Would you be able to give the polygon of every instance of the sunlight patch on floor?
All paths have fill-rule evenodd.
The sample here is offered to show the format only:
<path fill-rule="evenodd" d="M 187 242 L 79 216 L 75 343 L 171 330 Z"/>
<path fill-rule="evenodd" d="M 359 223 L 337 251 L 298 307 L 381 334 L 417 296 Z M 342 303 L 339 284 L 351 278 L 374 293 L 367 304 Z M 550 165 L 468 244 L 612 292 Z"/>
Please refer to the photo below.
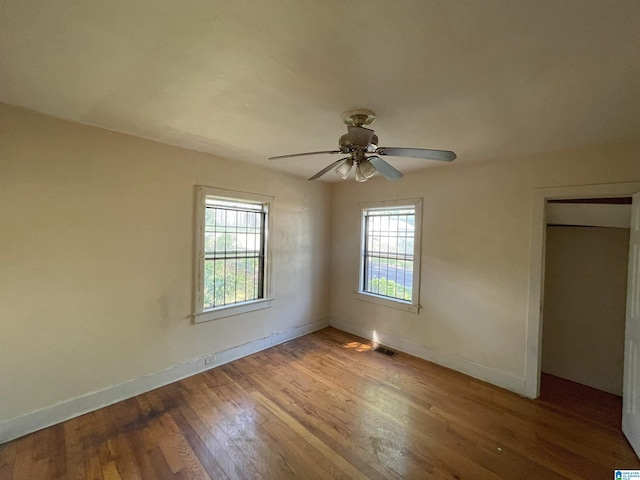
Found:
<path fill-rule="evenodd" d="M 363 344 L 359 342 L 351 342 L 344 345 L 344 347 L 348 349 L 352 349 L 358 352 L 362 352 L 371 351 L 373 346 L 369 345 Z"/>

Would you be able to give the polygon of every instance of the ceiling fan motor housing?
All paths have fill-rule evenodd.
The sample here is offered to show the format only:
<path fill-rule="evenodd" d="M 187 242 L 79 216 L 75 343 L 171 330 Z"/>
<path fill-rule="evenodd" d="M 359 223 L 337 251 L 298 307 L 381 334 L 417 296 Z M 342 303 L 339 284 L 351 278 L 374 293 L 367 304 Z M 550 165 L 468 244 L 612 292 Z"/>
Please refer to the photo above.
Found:
<path fill-rule="evenodd" d="M 349 140 L 349 134 L 345 134 L 340 137 L 339 142 L 339 146 L 340 150 L 344 153 L 349 153 L 357 149 L 358 147 L 351 144 Z M 378 137 L 374 134 L 370 142 L 366 147 L 360 145 L 360 148 L 364 148 L 367 153 L 373 153 L 376 151 L 378 144 Z"/>

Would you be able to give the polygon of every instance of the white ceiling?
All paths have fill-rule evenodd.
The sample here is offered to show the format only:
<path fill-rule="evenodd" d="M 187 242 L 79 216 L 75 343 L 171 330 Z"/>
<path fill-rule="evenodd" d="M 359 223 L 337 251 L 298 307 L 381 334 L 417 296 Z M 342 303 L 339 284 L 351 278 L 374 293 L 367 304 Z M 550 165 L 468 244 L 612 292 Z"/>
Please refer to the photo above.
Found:
<path fill-rule="evenodd" d="M 462 162 L 590 145 L 639 140 L 640 124 L 640 2 L 636 0 L 437 1 L 321 0 L 236 1 L 172 0 L 111 0 L 102 2 L 81 0 L 4 0 L 0 2 L 0 101 L 88 124 L 310 176 L 336 158 L 325 156 L 267 162 L 268 156 L 336 148 L 338 137 L 346 131 L 339 114 L 353 108 L 370 108 L 379 115 L 374 127 L 382 145 L 455 150 Z M 397 158 L 389 161 L 405 173 L 437 162 Z M 337 176 L 330 173 L 322 179 L 337 180 Z"/>

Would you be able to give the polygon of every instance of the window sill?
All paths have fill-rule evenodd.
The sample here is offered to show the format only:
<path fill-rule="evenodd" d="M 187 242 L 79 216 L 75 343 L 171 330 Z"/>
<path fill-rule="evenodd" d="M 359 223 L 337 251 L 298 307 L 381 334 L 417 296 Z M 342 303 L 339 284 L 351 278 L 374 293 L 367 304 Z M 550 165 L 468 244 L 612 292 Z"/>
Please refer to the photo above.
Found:
<path fill-rule="evenodd" d="M 419 305 L 399 300 L 394 300 L 387 297 L 384 297 L 373 294 L 355 291 L 354 296 L 356 299 L 376 304 L 417 314 L 419 313 Z"/>
<path fill-rule="evenodd" d="M 262 299 L 244 303 L 220 307 L 202 312 L 194 313 L 193 318 L 194 323 L 199 323 L 214 320 L 258 310 L 270 308 L 273 298 Z"/>

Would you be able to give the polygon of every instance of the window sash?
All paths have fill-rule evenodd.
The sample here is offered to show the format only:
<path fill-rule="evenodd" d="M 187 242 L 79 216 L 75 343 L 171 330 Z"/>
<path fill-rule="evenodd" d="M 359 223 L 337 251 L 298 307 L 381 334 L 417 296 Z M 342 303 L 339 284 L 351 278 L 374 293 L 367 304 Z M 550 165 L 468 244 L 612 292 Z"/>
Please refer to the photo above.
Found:
<path fill-rule="evenodd" d="M 363 227 L 363 252 L 362 291 L 398 301 L 411 302 L 413 295 L 414 249 L 415 233 L 415 207 L 400 207 L 368 209 L 363 210 L 364 222 Z M 395 275 L 389 276 L 390 266 Z M 374 286 L 375 280 L 379 280 L 378 285 Z M 401 269 L 402 275 L 398 275 Z"/>
<path fill-rule="evenodd" d="M 215 225 L 205 223 L 205 239 L 203 291 L 203 311 L 264 298 L 266 206 L 262 205 L 245 203 L 238 200 L 232 201 L 227 200 L 221 201 L 207 196 L 204 219 L 208 218 L 207 212 L 211 212 Z M 206 237 L 210 233 L 214 239 L 214 251 L 207 250 Z M 243 235 L 246 248 L 251 237 L 252 248 L 239 249 Z M 218 212 L 224 212 L 224 219 L 221 224 L 217 224 Z M 213 265 L 211 269 L 213 278 L 208 278 L 208 265 Z M 232 237 L 233 245 L 227 246 L 228 236 Z M 238 212 L 247 213 L 244 219 L 238 216 Z M 223 243 L 219 247 L 217 240 L 224 237 Z M 244 272 L 244 280 L 239 282 L 238 278 Z M 233 218 L 229 218 L 228 212 L 234 212 Z M 253 215 L 252 223 L 248 215 Z"/>

